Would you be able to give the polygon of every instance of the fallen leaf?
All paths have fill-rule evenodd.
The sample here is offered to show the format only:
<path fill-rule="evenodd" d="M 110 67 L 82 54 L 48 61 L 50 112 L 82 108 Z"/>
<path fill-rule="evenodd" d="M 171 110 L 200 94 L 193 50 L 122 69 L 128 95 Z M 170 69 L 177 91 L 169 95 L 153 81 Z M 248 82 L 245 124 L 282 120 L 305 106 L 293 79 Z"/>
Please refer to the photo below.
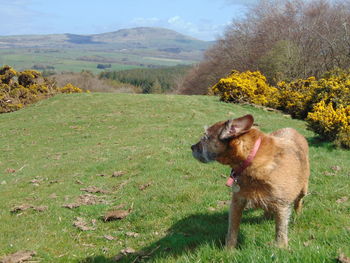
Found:
<path fill-rule="evenodd" d="M 106 194 L 110 192 L 109 191 L 99 188 L 95 186 L 90 186 L 86 188 L 82 188 L 79 190 L 91 193 L 102 193 Z"/>
<path fill-rule="evenodd" d="M 69 204 L 65 204 L 61 206 L 65 208 L 71 209 L 75 208 L 80 207 L 80 204 L 75 203 L 71 203 Z"/>
<path fill-rule="evenodd" d="M 132 254 L 136 252 L 133 248 L 132 248 L 128 247 L 130 248 L 126 248 L 120 251 L 120 253 L 125 254 L 123 255 Z"/>
<path fill-rule="evenodd" d="M 304 242 L 303 241 L 303 245 L 306 247 L 308 247 L 311 243 L 311 241 L 309 240 Z"/>
<path fill-rule="evenodd" d="M 337 259 L 338 262 L 343 263 L 350 263 L 350 258 L 345 255 L 344 253 L 340 253 L 340 254 Z"/>
<path fill-rule="evenodd" d="M 144 184 L 139 187 L 139 190 L 143 191 L 144 190 L 149 187 L 152 183 L 150 182 L 145 184 Z"/>
<path fill-rule="evenodd" d="M 334 171 L 336 171 L 336 172 L 341 170 L 341 167 L 337 165 L 333 166 L 330 168 Z"/>
<path fill-rule="evenodd" d="M 126 172 L 124 171 L 114 171 L 112 175 L 112 177 L 119 177 L 126 174 Z"/>
<path fill-rule="evenodd" d="M 77 202 L 78 203 L 82 205 L 92 205 L 100 203 L 107 203 L 100 197 L 95 195 L 89 194 L 83 194 L 78 197 Z"/>
<path fill-rule="evenodd" d="M 130 237 L 137 237 L 140 235 L 138 233 L 134 232 L 126 232 L 125 234 Z"/>
<path fill-rule="evenodd" d="M 113 220 L 122 219 L 129 215 L 129 210 L 115 210 L 107 212 L 104 216 L 104 221 L 109 221 Z"/>
<path fill-rule="evenodd" d="M 35 207 L 32 207 L 35 211 L 42 212 L 48 209 L 48 206 L 39 206 Z"/>
<path fill-rule="evenodd" d="M 53 180 L 48 183 L 51 184 L 59 183 L 59 181 L 57 180 Z"/>
<path fill-rule="evenodd" d="M 7 168 L 6 171 L 8 173 L 14 173 L 17 171 L 15 169 L 11 168 Z"/>
<path fill-rule="evenodd" d="M 108 240 L 111 240 L 109 241 L 116 239 L 112 236 L 108 235 L 104 235 L 104 238 Z"/>
<path fill-rule="evenodd" d="M 347 201 L 348 201 L 349 198 L 346 196 L 342 197 L 340 199 L 336 200 L 336 203 L 343 203 Z"/>
<path fill-rule="evenodd" d="M 83 194 L 78 197 L 75 202 L 71 203 L 63 204 L 62 207 L 71 209 L 76 208 L 82 205 L 93 205 L 101 203 L 108 203 L 100 197 L 95 195 L 89 194 Z"/>
<path fill-rule="evenodd" d="M 83 243 L 82 246 L 89 247 L 96 247 L 94 246 L 96 245 L 92 244 Z"/>
<path fill-rule="evenodd" d="M 49 195 L 49 198 L 54 199 L 58 197 L 56 193 L 51 193 L 53 194 Z"/>
<path fill-rule="evenodd" d="M 212 207 L 209 207 L 208 210 L 211 211 L 215 211 L 216 209 Z"/>
<path fill-rule="evenodd" d="M 79 180 L 76 180 L 75 183 L 82 185 L 83 185 L 83 182 Z"/>
<path fill-rule="evenodd" d="M 1 182 L 1 185 L 6 185 L 7 183 L 5 180 Z"/>
<path fill-rule="evenodd" d="M 43 180 L 44 179 L 35 178 L 37 179 L 33 179 L 29 181 L 30 183 L 37 184 L 41 183 Z"/>
<path fill-rule="evenodd" d="M 95 228 L 87 226 L 87 224 L 84 219 L 80 217 L 76 217 L 74 223 L 73 221 L 73 226 L 74 226 L 83 231 L 94 230 L 95 230 Z"/>
<path fill-rule="evenodd" d="M 124 181 L 117 185 L 113 187 L 115 190 L 118 190 L 124 187 L 129 181 L 130 180 L 125 180 L 127 181 Z"/>
<path fill-rule="evenodd" d="M 1 263 L 20 263 L 29 260 L 34 256 L 36 255 L 36 252 L 34 251 L 19 251 L 17 252 L 4 257 L 1 259 Z"/>
<path fill-rule="evenodd" d="M 21 204 L 23 205 L 19 205 L 14 207 L 9 211 L 12 213 L 18 213 L 16 212 L 24 211 L 28 209 L 33 207 L 32 205 L 26 204 Z"/>
<path fill-rule="evenodd" d="M 327 171 L 325 171 L 324 174 L 326 176 L 335 176 L 335 173 Z"/>

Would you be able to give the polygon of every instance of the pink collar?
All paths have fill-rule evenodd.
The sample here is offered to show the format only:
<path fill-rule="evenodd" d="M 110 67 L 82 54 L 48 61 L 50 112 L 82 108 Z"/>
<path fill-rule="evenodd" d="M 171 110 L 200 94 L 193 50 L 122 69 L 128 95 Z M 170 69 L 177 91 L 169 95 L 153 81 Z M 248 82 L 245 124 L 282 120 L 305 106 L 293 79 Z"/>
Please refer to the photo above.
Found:
<path fill-rule="evenodd" d="M 256 155 L 257 151 L 258 151 L 262 140 L 260 136 L 255 143 L 253 148 L 249 154 L 247 158 L 242 164 L 242 165 L 235 169 L 232 169 L 229 178 L 227 179 L 226 186 L 231 187 L 232 187 L 233 183 L 236 182 L 237 182 L 237 178 L 252 162 Z"/>

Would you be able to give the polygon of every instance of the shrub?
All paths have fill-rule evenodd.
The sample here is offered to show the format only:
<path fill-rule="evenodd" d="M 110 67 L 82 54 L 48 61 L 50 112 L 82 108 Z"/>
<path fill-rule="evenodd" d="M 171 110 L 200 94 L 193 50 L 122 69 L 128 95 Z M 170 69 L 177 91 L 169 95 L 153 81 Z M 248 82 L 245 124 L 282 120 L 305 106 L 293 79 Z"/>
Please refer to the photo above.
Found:
<path fill-rule="evenodd" d="M 47 79 L 42 77 L 40 72 L 33 70 L 26 70 L 22 72 L 17 72 L 9 66 L 3 66 L 0 70 L 0 113 L 10 112 L 18 110 L 24 107 L 25 105 L 30 104 L 42 99 L 52 96 L 57 93 L 65 93 L 82 92 L 82 90 L 70 84 L 62 88 L 57 88 L 55 84 Z"/>
<path fill-rule="evenodd" d="M 70 83 L 68 83 L 68 84 L 61 88 L 56 89 L 61 93 L 82 93 L 83 91 L 83 90 L 79 88 L 74 86 Z"/>
<path fill-rule="evenodd" d="M 278 106 L 277 108 L 287 113 L 291 114 L 292 117 L 304 119 L 312 108 L 312 101 L 314 100 L 315 92 L 317 88 L 317 82 L 314 77 L 311 77 L 307 79 L 300 79 L 287 83 L 283 81 L 279 82 L 277 86 L 279 92 L 278 99 Z"/>
<path fill-rule="evenodd" d="M 240 103 L 244 102 L 267 106 L 275 107 L 278 101 L 277 98 L 277 89 L 267 84 L 266 79 L 259 71 L 254 72 L 248 71 L 244 72 L 232 71 L 227 77 L 220 79 L 218 83 L 209 89 L 209 94 L 219 95 L 221 100 L 227 102 L 231 102 Z"/>
<path fill-rule="evenodd" d="M 335 142 L 340 145 L 350 148 L 350 70 L 342 70 L 338 69 L 326 73 L 317 81 L 314 76 L 306 79 L 299 79 L 289 82 L 282 81 L 277 84 L 277 88 L 268 85 L 264 76 L 259 72 L 252 72 L 248 71 L 244 72 L 232 71 L 230 75 L 222 79 L 215 85 L 209 89 L 209 94 L 215 94 L 220 96 L 220 99 L 226 102 L 232 102 L 239 103 L 246 102 L 275 108 L 291 114 L 293 117 L 307 120 L 309 128 L 324 138 Z"/>
<path fill-rule="evenodd" d="M 334 108 L 332 103 L 327 103 L 323 100 L 314 106 L 313 111 L 309 113 L 307 119 L 309 128 L 317 133 L 326 139 L 333 141 L 335 140 L 337 144 L 341 145 L 345 147 L 350 148 L 350 105 L 345 106 L 341 105 L 336 109 Z"/>

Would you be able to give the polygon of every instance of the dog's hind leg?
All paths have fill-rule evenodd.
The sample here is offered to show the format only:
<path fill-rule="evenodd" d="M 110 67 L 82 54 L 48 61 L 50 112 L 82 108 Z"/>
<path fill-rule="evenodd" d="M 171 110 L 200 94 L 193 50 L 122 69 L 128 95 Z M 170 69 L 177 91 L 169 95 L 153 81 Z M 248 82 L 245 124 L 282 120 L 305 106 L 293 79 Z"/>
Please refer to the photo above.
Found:
<path fill-rule="evenodd" d="M 283 205 L 285 206 L 281 206 L 276 209 L 275 219 L 276 235 L 276 241 L 278 246 L 281 247 L 287 247 L 288 245 L 288 224 L 290 213 L 291 210 L 289 205 Z"/>
<path fill-rule="evenodd" d="M 226 241 L 226 247 L 229 248 L 233 248 L 236 246 L 240 222 L 241 221 L 242 213 L 246 205 L 247 201 L 244 199 L 238 198 L 234 193 L 233 195 L 230 209 L 229 218 L 229 224 L 227 236 Z"/>
<path fill-rule="evenodd" d="M 307 194 L 308 186 L 307 182 L 301 191 L 297 198 L 294 202 L 294 208 L 297 214 L 300 214 L 302 210 L 302 201 L 303 197 Z"/>

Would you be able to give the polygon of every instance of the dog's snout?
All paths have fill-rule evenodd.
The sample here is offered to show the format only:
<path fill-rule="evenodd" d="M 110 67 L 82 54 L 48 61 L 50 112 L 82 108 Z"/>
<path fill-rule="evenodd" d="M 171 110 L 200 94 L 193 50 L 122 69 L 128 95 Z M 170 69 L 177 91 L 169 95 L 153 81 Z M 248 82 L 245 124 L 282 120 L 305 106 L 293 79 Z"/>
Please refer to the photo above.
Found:
<path fill-rule="evenodd" d="M 195 149 L 195 145 L 192 145 L 191 148 L 192 151 L 196 150 Z"/>

